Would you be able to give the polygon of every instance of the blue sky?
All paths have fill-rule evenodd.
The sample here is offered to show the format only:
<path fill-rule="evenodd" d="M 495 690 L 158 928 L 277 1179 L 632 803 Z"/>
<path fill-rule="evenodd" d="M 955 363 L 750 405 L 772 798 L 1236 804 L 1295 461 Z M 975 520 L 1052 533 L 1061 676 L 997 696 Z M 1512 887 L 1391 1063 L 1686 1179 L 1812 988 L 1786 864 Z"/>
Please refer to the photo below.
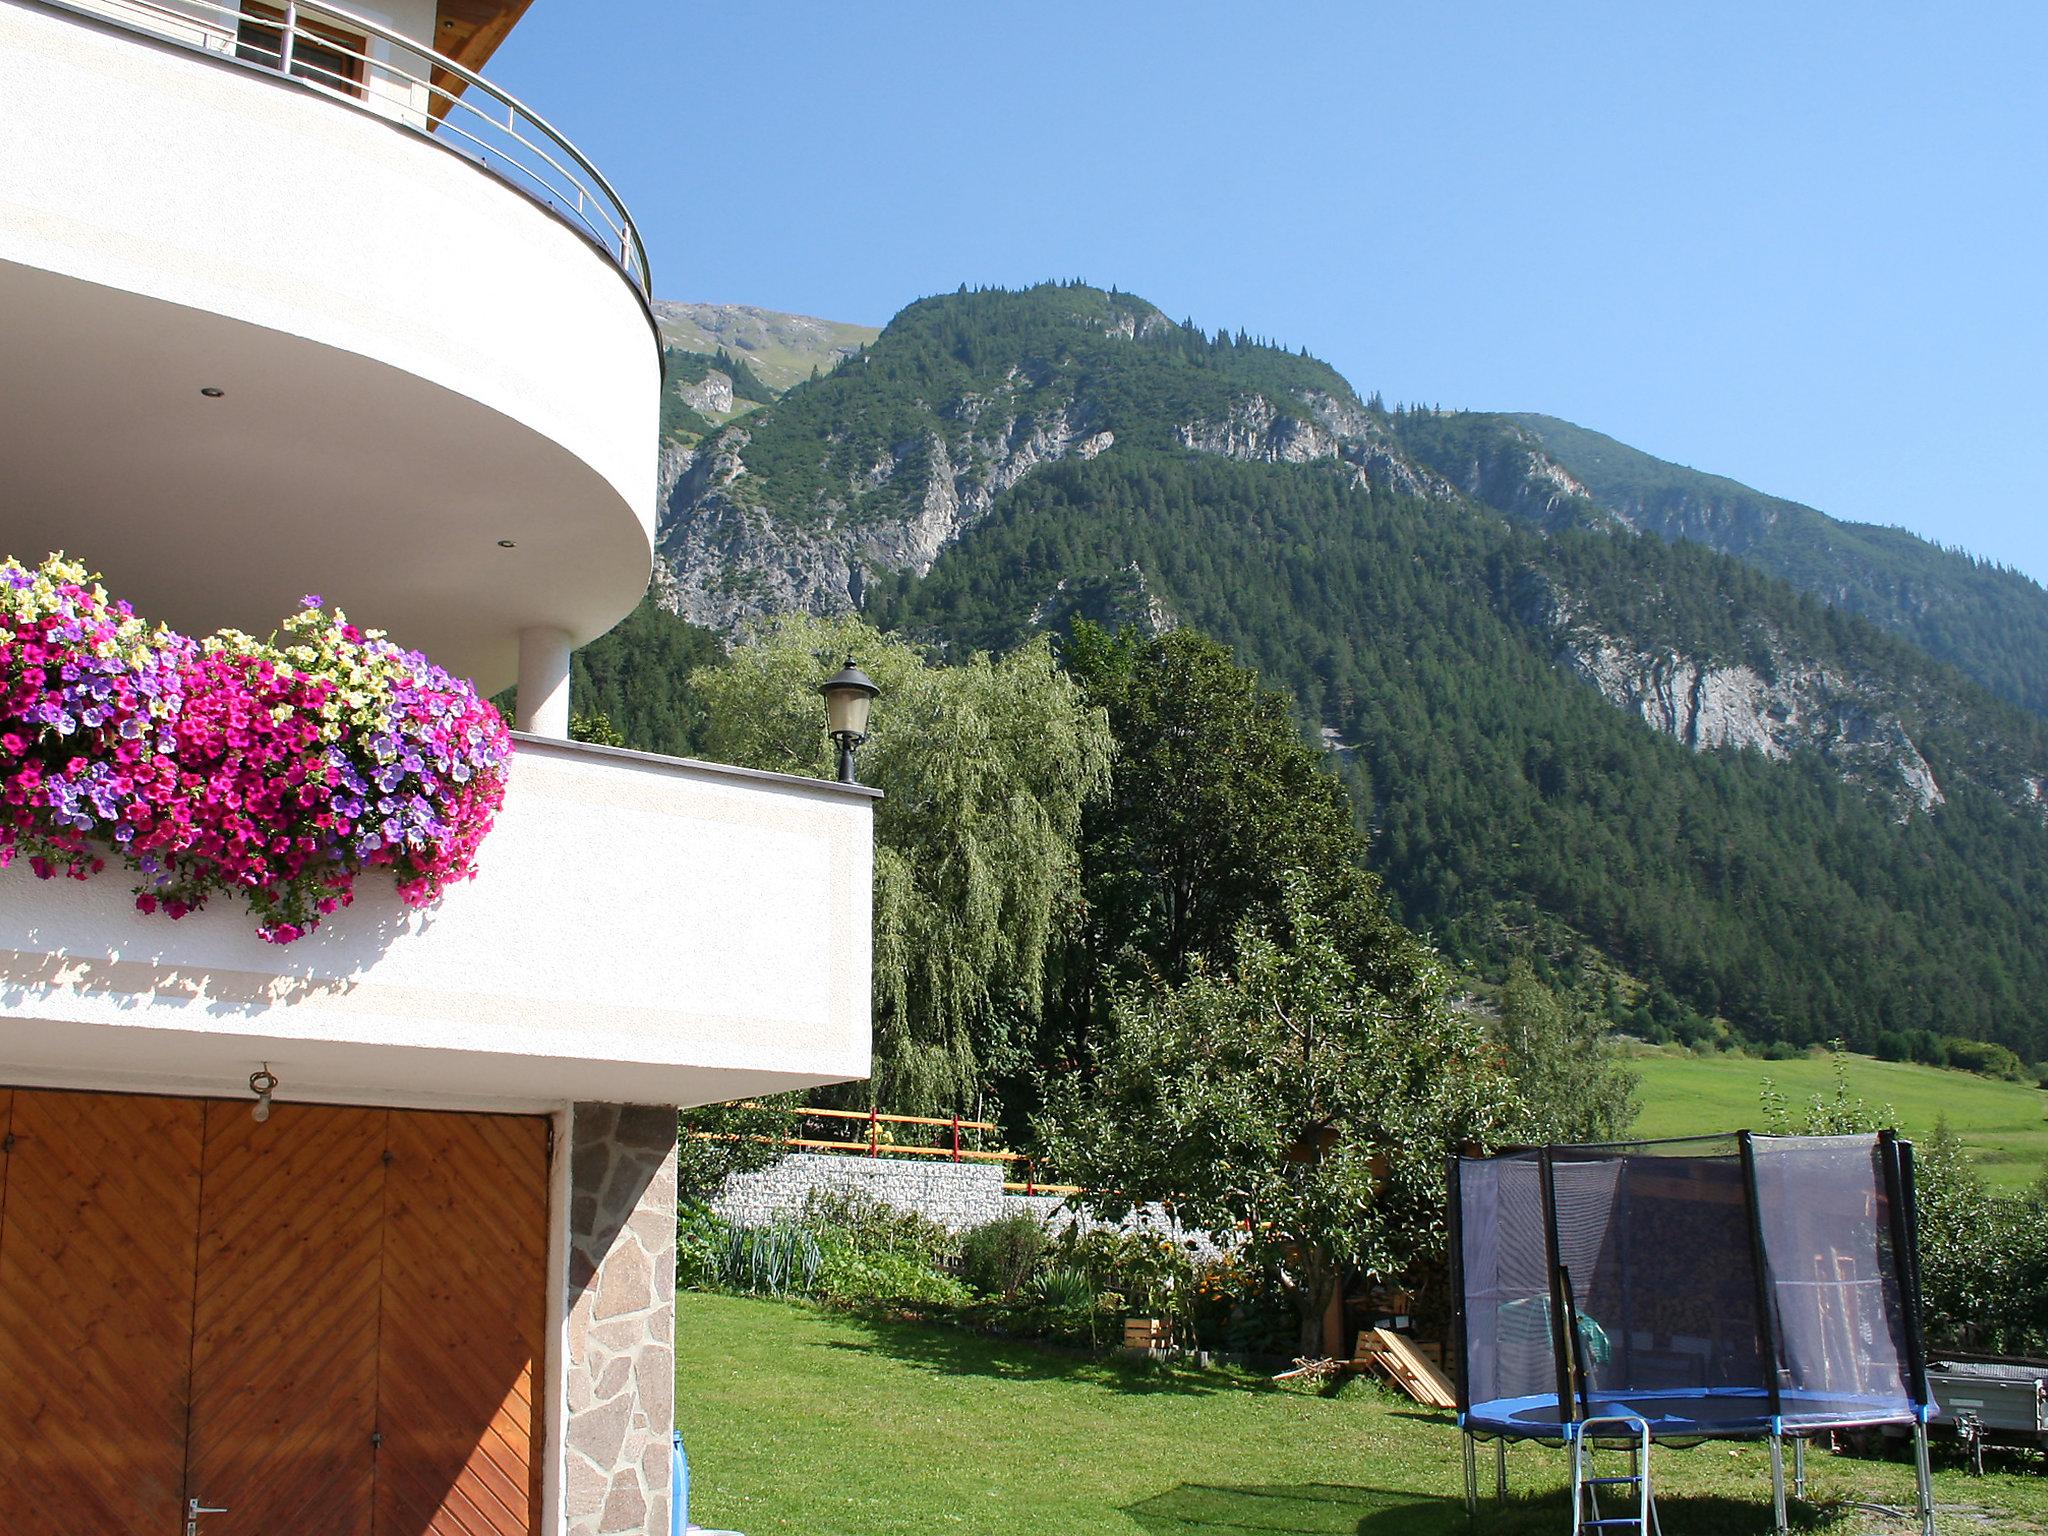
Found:
<path fill-rule="evenodd" d="M 613 178 L 644 229 L 660 297 L 735 302 L 878 324 L 915 296 L 958 286 L 1076 276 L 1138 293 L 1174 315 L 1304 345 L 1387 399 L 1548 412 L 1847 518 L 1900 524 L 2048 579 L 2048 532 L 2037 476 L 2048 401 L 2048 5 L 1335 4 L 1203 3 L 698 4 L 696 0 L 540 0 L 489 69 L 566 132 Z"/>

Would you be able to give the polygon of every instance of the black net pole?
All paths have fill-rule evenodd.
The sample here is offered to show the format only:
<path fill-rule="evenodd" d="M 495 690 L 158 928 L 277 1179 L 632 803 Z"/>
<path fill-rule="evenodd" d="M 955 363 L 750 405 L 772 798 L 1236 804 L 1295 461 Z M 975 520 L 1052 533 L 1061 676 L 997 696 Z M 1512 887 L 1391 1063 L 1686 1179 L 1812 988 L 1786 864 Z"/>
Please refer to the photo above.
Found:
<path fill-rule="evenodd" d="M 1759 1341 L 1762 1352 L 1770 1411 L 1774 1421 L 1782 1416 L 1780 1352 L 1772 1288 L 1769 1278 L 1761 1217 L 1756 1164 L 1752 1132 L 1743 1129 L 1738 1135 L 1758 1317 Z"/>
<path fill-rule="evenodd" d="M 1566 1335 L 1567 1321 L 1560 1252 L 1561 1246 L 1558 1224 L 1551 1149 L 1547 1147 L 1540 1152 L 1539 1171 L 1549 1285 L 1549 1321 L 1555 1365 L 1559 1412 L 1566 1422 L 1576 1422 L 1577 1412 L 1573 1390 L 1570 1348 Z"/>
<path fill-rule="evenodd" d="M 1458 1410 L 1461 1415 L 1468 1413 L 1471 1405 L 1468 1371 L 1469 1332 L 1465 1294 L 1464 1255 L 1464 1231 L 1462 1219 L 1462 1162 L 1458 1154 L 1454 1153 L 1447 1158 L 1447 1212 L 1450 1231 L 1450 1284 L 1454 1310 L 1452 1340 L 1455 1348 L 1454 1379 Z"/>
<path fill-rule="evenodd" d="M 1891 1129 L 1878 1132 L 1881 1165 L 1886 1188 L 1895 1270 L 1897 1275 L 1907 1350 L 1908 1387 L 1917 1408 L 1924 1410 L 1931 1398 L 1921 1329 L 1917 1242 L 1917 1216 L 1912 1200 L 1910 1144 L 1902 1143 Z"/>
<path fill-rule="evenodd" d="M 1592 1418 L 1590 1375 L 1572 1280 L 1568 1266 L 1558 1266 L 1558 1281 L 1564 1300 L 1566 1334 L 1569 1344 L 1576 1387 L 1577 1418 Z"/>

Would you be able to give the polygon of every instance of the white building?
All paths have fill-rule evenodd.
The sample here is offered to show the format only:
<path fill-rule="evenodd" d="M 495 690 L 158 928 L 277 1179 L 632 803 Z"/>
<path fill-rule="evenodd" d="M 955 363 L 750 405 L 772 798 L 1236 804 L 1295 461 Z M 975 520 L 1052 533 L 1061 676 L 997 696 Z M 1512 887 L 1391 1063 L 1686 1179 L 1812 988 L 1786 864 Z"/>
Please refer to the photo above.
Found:
<path fill-rule="evenodd" d="M 869 1060 L 871 797 L 855 788 L 567 743 L 567 655 L 631 610 L 651 573 L 660 356 L 638 239 L 618 198 L 567 142 L 477 74 L 527 0 L 388 0 L 377 10 L 179 0 L 0 0 L 0 555 L 68 550 L 144 613 L 190 631 L 267 630 L 311 590 L 491 691 L 518 680 L 522 734 L 504 809 L 469 882 L 422 914 L 366 874 L 355 903 L 291 946 L 266 945 L 231 902 L 173 922 L 139 913 L 118 869 L 83 882 L 0 874 L 0 1532 L 231 1536 L 665 1533 L 673 1387 L 673 1107 L 864 1076 Z M 276 1075 L 275 1112 L 256 1119 L 251 1074 Z"/>

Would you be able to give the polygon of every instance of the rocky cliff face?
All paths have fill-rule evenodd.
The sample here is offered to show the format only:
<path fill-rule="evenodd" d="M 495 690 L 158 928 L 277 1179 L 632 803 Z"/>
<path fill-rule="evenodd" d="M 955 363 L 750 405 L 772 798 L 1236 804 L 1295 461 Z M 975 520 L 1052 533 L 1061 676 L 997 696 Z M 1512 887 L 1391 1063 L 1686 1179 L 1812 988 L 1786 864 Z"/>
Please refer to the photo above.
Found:
<path fill-rule="evenodd" d="M 943 549 L 987 513 L 997 496 L 1035 469 L 1067 458 L 1090 459 L 1114 445 L 1115 434 L 1066 409 L 1035 417 L 1017 410 L 1012 390 L 952 400 L 942 414 L 971 428 L 952 444 L 937 430 L 880 454 L 821 507 L 821 516 L 798 523 L 776 518 L 745 495 L 741 487 L 750 435 L 743 427 L 725 430 L 679 473 L 668 490 L 661 554 L 673 577 L 674 607 L 687 619 L 734 635 L 758 618 L 790 610 L 832 615 L 859 609 L 869 571 L 927 570 Z M 862 501 L 887 487 L 895 489 L 883 516 L 862 515 Z"/>
<path fill-rule="evenodd" d="M 928 570 L 941 551 L 986 515 L 997 497 L 1033 471 L 1067 459 L 1089 460 L 1115 446 L 1116 432 L 1099 424 L 1087 400 L 1075 397 L 1052 409 L 1030 408 L 1049 381 L 1015 366 L 991 387 L 938 403 L 933 416 L 954 431 L 931 430 L 879 454 L 825 497 L 817 516 L 798 523 L 770 515 L 747 490 L 749 429 L 736 423 L 688 458 L 678 449 L 664 466 L 662 555 L 673 575 L 678 612 L 692 621 L 734 635 L 761 616 L 794 609 L 825 614 L 858 610 L 868 571 Z M 1251 462 L 1285 464 L 1331 461 L 1352 465 L 1361 484 L 1423 497 L 1455 497 L 1451 482 L 1406 458 L 1379 417 L 1338 396 L 1313 391 L 1279 401 L 1249 390 L 1223 414 L 1173 424 L 1173 440 L 1182 448 Z M 1113 335 L 1132 340 L 1167 322 L 1155 314 L 1125 316 Z"/>
<path fill-rule="evenodd" d="M 1450 478 L 1467 497 L 1550 530 L 1590 514 L 1593 499 L 1587 487 L 1546 453 L 1534 434 L 1518 426 L 1492 440 L 1466 448 Z"/>
<path fill-rule="evenodd" d="M 1957 781 L 1988 790 L 2030 820 L 2048 821 L 2048 772 L 2009 745 L 1987 740 L 1970 723 L 1970 707 L 1918 681 L 1817 659 L 1767 630 L 1752 648 L 1762 655 L 1738 660 L 1692 652 L 1653 635 L 1622 634 L 1602 623 L 1550 578 L 1531 571 L 1518 597 L 1518 617 L 1550 638 L 1557 664 L 1599 691 L 1607 701 L 1694 750 L 1751 750 L 1780 761 L 1804 749 L 1816 752 L 1844 778 L 1892 801 L 1902 821 L 1945 804 Z M 1939 752 L 1930 744 L 1937 735 L 1946 745 Z"/>
<path fill-rule="evenodd" d="M 700 381 L 680 386 L 677 391 L 678 396 L 689 408 L 708 417 L 727 415 L 734 409 L 734 395 L 732 379 L 723 372 L 712 370 Z"/>
<path fill-rule="evenodd" d="M 1407 458 L 1381 419 L 1351 402 L 1320 391 L 1307 391 L 1278 405 L 1259 392 L 1242 397 L 1225 416 L 1175 424 L 1174 439 L 1182 448 L 1252 462 L 1301 464 L 1335 460 L 1355 466 L 1360 483 L 1408 495 L 1440 498 L 1456 494 L 1450 481 Z"/>
<path fill-rule="evenodd" d="M 1898 717 L 1885 709 L 1880 692 L 1863 683 L 1817 666 L 1786 662 L 1768 679 L 1746 664 L 1719 664 L 1664 648 L 1644 648 L 1597 633 L 1575 630 L 1562 639 L 1558 661 L 1597 689 L 1611 702 L 1697 751 L 1723 748 L 1756 750 L 1771 759 L 1785 759 L 1801 748 L 1815 749 L 1846 778 L 1894 797 L 1903 811 L 1929 811 L 1947 799 L 1931 765 Z"/>
<path fill-rule="evenodd" d="M 1176 629 L 1179 620 L 1152 587 L 1142 568 L 1135 560 L 1113 571 L 1091 575 L 1062 575 L 1031 613 L 1032 625 L 1043 630 L 1067 631 L 1079 620 L 1110 629 L 1133 627 L 1151 637 Z"/>

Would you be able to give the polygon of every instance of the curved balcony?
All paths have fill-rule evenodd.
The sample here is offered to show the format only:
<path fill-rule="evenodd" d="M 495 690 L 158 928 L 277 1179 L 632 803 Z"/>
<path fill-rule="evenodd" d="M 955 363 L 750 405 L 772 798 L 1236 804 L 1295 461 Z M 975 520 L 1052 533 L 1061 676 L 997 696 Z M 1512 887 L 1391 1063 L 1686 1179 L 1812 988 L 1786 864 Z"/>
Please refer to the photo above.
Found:
<path fill-rule="evenodd" d="M 263 1061 L 283 1078 L 285 1098 L 533 1111 L 568 1099 L 691 1105 L 843 1081 L 869 1072 L 873 789 L 526 737 L 514 757 L 506 805 L 478 857 L 478 874 L 424 913 L 403 907 L 387 874 L 366 874 L 351 905 L 290 946 L 263 943 L 247 913 L 229 896 L 176 921 L 135 911 L 131 879 L 115 868 L 85 881 L 36 879 L 22 860 L 0 871 L 0 1081 L 175 1093 L 236 1090 Z"/>
<path fill-rule="evenodd" d="M 8 486 L 5 550 L 31 560 L 60 547 L 99 569 L 146 614 L 200 632 L 225 624 L 263 633 L 310 590 L 493 690 L 515 678 L 522 632 L 581 644 L 631 610 L 651 570 L 660 358 L 639 236 L 615 192 L 567 140 L 472 69 L 427 47 L 432 0 L 391 0 L 424 12 L 414 32 L 337 8 L 299 4 L 223 6 L 208 0 L 0 0 L 0 327 L 0 483 Z"/>

